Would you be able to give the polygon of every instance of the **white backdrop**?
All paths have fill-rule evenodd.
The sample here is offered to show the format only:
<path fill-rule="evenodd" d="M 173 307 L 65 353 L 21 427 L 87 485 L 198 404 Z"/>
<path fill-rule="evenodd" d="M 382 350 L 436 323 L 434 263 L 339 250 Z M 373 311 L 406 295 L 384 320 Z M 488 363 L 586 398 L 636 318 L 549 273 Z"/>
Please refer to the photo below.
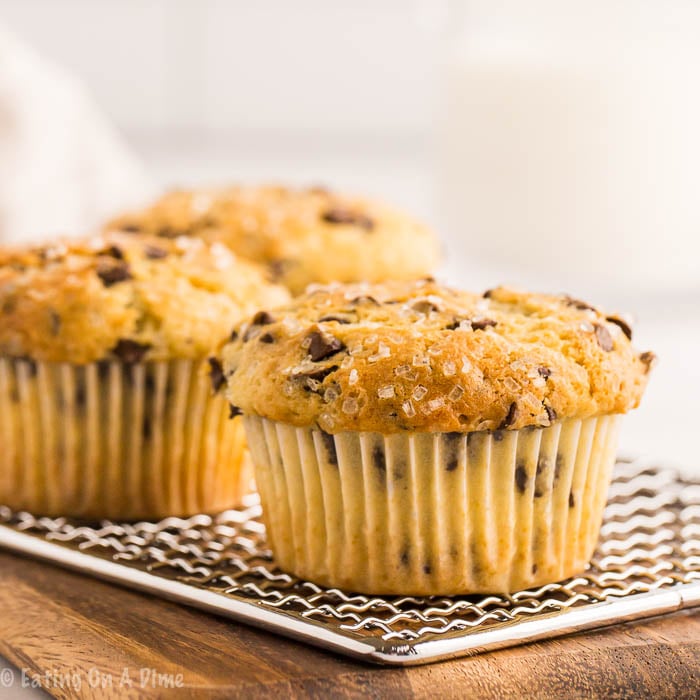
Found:
<path fill-rule="evenodd" d="M 48 57 L 70 69 L 83 83 L 147 165 L 155 180 L 163 186 L 238 180 L 328 184 L 387 197 L 439 227 L 447 253 L 444 273 L 452 280 L 474 289 L 512 280 L 536 288 L 547 288 L 547 281 L 522 269 L 508 272 L 469 255 L 468 233 L 443 225 L 434 194 L 434 125 L 441 80 L 443 1 L 357 0 L 352 3 L 330 3 L 317 0 L 280 1 L 203 0 L 0 0 L 0 20 Z M 589 297 L 608 307 L 632 311 L 638 318 L 636 338 L 640 350 L 656 349 L 661 359 L 641 409 L 629 418 L 622 444 L 627 450 L 658 453 L 700 471 L 695 440 L 697 399 L 700 394 L 700 364 L 695 360 L 700 339 L 700 297 L 666 298 L 656 292 L 629 297 L 594 288 L 561 290 Z"/>

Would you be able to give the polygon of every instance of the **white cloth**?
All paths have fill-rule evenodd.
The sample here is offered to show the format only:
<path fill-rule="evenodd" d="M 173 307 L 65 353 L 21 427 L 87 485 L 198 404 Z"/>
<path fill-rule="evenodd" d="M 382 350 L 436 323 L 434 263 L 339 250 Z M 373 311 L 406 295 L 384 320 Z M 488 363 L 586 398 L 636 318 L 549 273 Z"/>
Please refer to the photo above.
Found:
<path fill-rule="evenodd" d="M 74 78 L 42 57 L 0 26 L 0 243 L 83 233 L 120 209 L 138 204 L 151 194 L 151 188 L 142 166 Z"/>

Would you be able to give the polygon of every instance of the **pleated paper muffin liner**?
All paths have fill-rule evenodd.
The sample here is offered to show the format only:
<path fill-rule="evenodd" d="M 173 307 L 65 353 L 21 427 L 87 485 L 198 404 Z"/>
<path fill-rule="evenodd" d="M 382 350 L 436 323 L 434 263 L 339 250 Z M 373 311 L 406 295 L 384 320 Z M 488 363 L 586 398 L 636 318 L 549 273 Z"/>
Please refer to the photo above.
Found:
<path fill-rule="evenodd" d="M 344 432 L 333 435 L 252 416 L 244 417 L 269 539 L 277 563 L 284 570 L 320 584 L 372 594 L 433 595 L 509 592 L 566 578 L 582 571 L 591 557 L 597 541 L 616 452 L 620 415 L 558 421 L 549 427 L 496 432 L 383 434 L 364 432 Z"/>
<path fill-rule="evenodd" d="M 219 395 L 213 395 L 204 363 L 198 361 L 180 360 L 136 363 L 102 362 L 82 366 L 4 358 L 0 360 L 0 504 L 41 514 L 133 520 L 216 511 L 239 504 L 242 496 L 250 491 L 252 475 L 241 419 L 229 420 L 227 402 Z"/>

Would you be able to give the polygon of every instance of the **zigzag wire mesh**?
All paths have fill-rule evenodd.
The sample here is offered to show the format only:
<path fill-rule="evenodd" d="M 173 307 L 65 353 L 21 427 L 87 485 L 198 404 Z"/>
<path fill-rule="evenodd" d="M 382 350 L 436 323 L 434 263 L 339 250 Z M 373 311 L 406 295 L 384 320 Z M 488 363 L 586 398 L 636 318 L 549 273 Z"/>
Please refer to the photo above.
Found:
<path fill-rule="evenodd" d="M 62 518 L 38 518 L 0 506 L 0 525 L 88 555 L 122 564 L 126 574 L 134 569 L 274 611 L 287 618 L 318 623 L 349 639 L 371 641 L 386 653 L 405 654 L 410 647 L 450 636 L 466 638 L 501 625 L 513 627 L 537 616 L 626 598 L 632 596 L 700 582 L 700 484 L 684 480 L 672 469 L 642 460 L 618 463 L 597 551 L 587 573 L 574 578 L 509 595 L 453 597 L 390 597 L 366 596 L 301 581 L 278 570 L 266 545 L 259 504 L 253 499 L 244 509 L 224 512 L 217 516 L 197 515 L 187 519 L 169 518 L 157 523 L 120 524 L 114 523 L 82 524 Z"/>

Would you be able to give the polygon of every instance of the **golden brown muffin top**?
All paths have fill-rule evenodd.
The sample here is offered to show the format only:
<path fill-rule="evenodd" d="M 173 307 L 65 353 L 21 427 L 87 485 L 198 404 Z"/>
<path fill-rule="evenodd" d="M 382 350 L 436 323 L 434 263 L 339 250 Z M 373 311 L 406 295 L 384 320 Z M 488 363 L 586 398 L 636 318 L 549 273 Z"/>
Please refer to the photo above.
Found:
<path fill-rule="evenodd" d="M 274 186 L 249 187 L 240 186 L 196 191 L 178 191 L 167 194 L 145 210 L 121 216 L 108 224 L 107 229 L 142 232 L 166 238 L 191 235 L 224 242 L 239 255 L 267 266 L 277 280 L 296 293 L 301 293 L 309 283 L 380 281 L 388 279 L 413 279 L 433 272 L 439 262 L 438 243 L 431 231 L 407 215 L 379 202 L 335 193 L 321 188 L 296 189 Z"/>
<path fill-rule="evenodd" d="M 274 312 L 260 312 L 239 327 L 235 339 L 222 350 L 230 402 L 244 412 L 299 426 L 317 425 L 329 433 L 351 430 L 390 433 L 404 430 L 437 432 L 518 429 L 528 426 L 546 426 L 559 419 L 625 412 L 639 404 L 654 357 L 652 353 L 637 354 L 630 342 L 631 332 L 626 322 L 575 299 L 498 288 L 481 295 L 450 289 L 428 279 L 419 282 L 311 287 L 306 294 Z"/>
<path fill-rule="evenodd" d="M 289 300 L 288 291 L 267 281 L 262 270 L 250 263 L 240 260 L 222 244 L 208 244 L 201 240 L 184 238 L 169 240 L 123 234 L 109 234 L 87 239 L 65 241 L 41 247 L 10 248 L 0 249 L 0 355 L 54 362 L 87 363 L 104 359 L 120 359 L 127 362 L 204 357 L 230 332 L 232 325 L 262 305 L 272 306 Z"/>

